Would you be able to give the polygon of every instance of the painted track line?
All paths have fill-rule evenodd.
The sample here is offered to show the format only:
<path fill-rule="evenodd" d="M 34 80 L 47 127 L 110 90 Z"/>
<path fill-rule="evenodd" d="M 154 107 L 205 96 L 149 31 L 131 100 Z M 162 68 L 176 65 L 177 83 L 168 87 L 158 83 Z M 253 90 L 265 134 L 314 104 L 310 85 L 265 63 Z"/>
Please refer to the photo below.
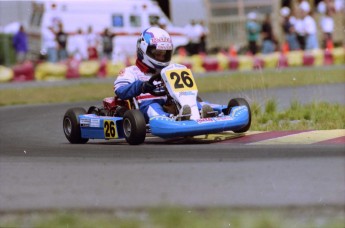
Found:
<path fill-rule="evenodd" d="M 276 138 L 287 136 L 288 136 L 301 133 L 308 132 L 308 130 L 305 130 L 301 131 L 277 131 L 263 132 L 259 132 L 251 134 L 245 133 L 245 136 L 238 138 L 233 139 L 219 142 L 220 143 L 229 143 L 248 144 L 257 143 L 257 142 L 270 140 Z"/>
<path fill-rule="evenodd" d="M 249 144 L 254 145 L 259 145 L 274 144 L 272 145 L 281 144 L 313 144 L 317 143 L 324 144 L 334 144 L 333 140 L 338 139 L 337 144 L 340 143 L 340 144 L 345 143 L 344 141 L 345 133 L 345 129 L 338 129 L 334 130 L 320 130 L 312 131 L 300 132 L 296 132 L 296 134 L 291 134 L 283 136 L 284 135 L 265 140 L 259 140 L 256 142 L 249 143 Z"/>
<path fill-rule="evenodd" d="M 299 145 L 304 144 L 345 145 L 345 129 L 337 129 L 333 130 L 299 130 L 277 131 L 250 131 L 243 133 L 235 133 L 231 131 L 227 131 L 219 133 L 195 136 L 191 138 L 176 138 L 161 140 L 159 137 L 153 136 L 146 138 L 152 143 L 157 143 L 158 138 L 160 143 L 169 143 L 173 144 L 186 143 L 200 143 L 231 144 L 254 145 Z"/>
<path fill-rule="evenodd" d="M 339 137 L 327 140 L 321 141 L 314 144 L 345 144 L 345 136 L 340 136 L 342 137 Z"/>

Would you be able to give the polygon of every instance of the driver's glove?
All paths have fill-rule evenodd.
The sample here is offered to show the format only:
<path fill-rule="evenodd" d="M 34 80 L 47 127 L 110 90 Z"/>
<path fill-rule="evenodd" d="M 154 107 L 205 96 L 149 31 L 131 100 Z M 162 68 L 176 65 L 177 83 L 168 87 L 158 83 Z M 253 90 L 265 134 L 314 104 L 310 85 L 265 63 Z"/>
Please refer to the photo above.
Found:
<path fill-rule="evenodd" d="M 156 87 L 156 86 L 147 81 L 145 82 L 143 82 L 142 87 L 142 93 L 149 93 L 153 91 Z"/>

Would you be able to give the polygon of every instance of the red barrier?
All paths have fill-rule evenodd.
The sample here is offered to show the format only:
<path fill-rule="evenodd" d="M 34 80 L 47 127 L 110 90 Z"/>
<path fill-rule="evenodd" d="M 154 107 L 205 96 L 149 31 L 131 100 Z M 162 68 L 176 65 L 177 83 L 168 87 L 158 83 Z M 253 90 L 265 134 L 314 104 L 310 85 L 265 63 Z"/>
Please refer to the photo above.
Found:
<path fill-rule="evenodd" d="M 80 78 L 79 69 L 80 61 L 72 58 L 73 59 L 70 59 L 66 61 L 67 69 L 66 77 L 67 79 Z"/>
<path fill-rule="evenodd" d="M 263 69 L 264 67 L 264 60 L 260 58 L 254 57 L 253 62 L 254 60 L 253 69 Z"/>
<path fill-rule="evenodd" d="M 107 68 L 106 70 L 107 66 L 106 68 L 107 64 L 107 59 L 105 58 L 103 58 L 100 63 L 100 66 L 99 71 L 97 76 L 101 78 L 103 78 L 107 76 Z"/>
<path fill-rule="evenodd" d="M 332 65 L 334 62 L 333 56 L 331 51 L 327 49 L 324 51 L 324 65 Z"/>
<path fill-rule="evenodd" d="M 213 71 L 217 71 L 219 66 L 218 66 L 219 64 L 217 60 L 218 59 L 214 59 L 206 57 L 203 60 L 202 66 L 205 70 L 206 72 Z"/>
<path fill-rule="evenodd" d="M 314 65 L 314 61 L 315 59 L 313 55 L 309 53 L 304 53 L 303 58 L 303 66 L 312 66 Z"/>
<path fill-rule="evenodd" d="M 282 54 L 279 56 L 277 68 L 284 68 L 288 67 L 288 62 L 287 57 L 283 54 Z"/>
<path fill-rule="evenodd" d="M 231 70 L 237 70 L 239 66 L 239 63 L 238 58 L 231 58 L 230 56 L 228 64 L 228 68 Z"/>
<path fill-rule="evenodd" d="M 28 61 L 27 61 L 22 64 L 13 66 L 12 69 L 14 73 L 14 76 L 13 81 L 29 81 L 34 80 L 34 66 L 32 62 Z"/>

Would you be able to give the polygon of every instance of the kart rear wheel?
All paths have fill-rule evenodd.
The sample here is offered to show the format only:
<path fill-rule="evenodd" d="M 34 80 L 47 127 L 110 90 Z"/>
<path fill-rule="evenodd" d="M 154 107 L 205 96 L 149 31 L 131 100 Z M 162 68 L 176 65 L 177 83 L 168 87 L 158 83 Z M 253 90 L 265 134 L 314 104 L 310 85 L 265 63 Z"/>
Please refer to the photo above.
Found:
<path fill-rule="evenodd" d="M 87 114 L 94 114 L 98 116 L 99 116 L 99 109 L 97 108 L 98 107 L 93 106 L 89 107 L 89 108 L 87 112 Z"/>
<path fill-rule="evenodd" d="M 146 122 L 144 117 L 142 113 L 138 110 L 129 110 L 127 111 L 126 111 L 123 117 L 123 128 L 126 141 L 131 145 L 138 145 L 144 142 L 146 135 Z"/>
<path fill-rule="evenodd" d="M 236 106 L 246 106 L 248 110 L 249 117 L 249 121 L 248 124 L 241 128 L 237 130 L 234 130 L 235 133 L 242 133 L 248 131 L 251 125 L 251 110 L 249 104 L 245 99 L 241 98 L 234 98 L 229 101 L 228 106 L 226 110 L 226 115 L 230 114 L 232 108 Z"/>
<path fill-rule="evenodd" d="M 73 144 L 83 144 L 87 143 L 89 139 L 81 137 L 81 133 L 80 124 L 78 116 L 84 114 L 86 114 L 86 110 L 82 108 L 72 108 L 68 110 L 67 110 L 64 116 L 63 121 L 63 127 L 64 133 L 69 142 Z"/>

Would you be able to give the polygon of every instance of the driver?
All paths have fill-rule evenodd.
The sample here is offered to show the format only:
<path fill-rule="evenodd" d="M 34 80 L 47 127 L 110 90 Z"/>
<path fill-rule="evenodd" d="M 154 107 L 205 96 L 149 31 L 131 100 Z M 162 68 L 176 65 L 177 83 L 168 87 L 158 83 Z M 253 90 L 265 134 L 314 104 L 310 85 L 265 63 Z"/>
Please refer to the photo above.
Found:
<path fill-rule="evenodd" d="M 114 83 L 114 92 L 120 99 L 125 100 L 136 97 L 138 101 L 140 110 L 144 115 L 147 123 L 152 116 L 163 116 L 170 117 L 172 114 L 165 112 L 163 106 L 167 100 L 167 96 L 154 96 L 149 93 L 157 87 L 149 82 L 150 78 L 154 75 L 159 74 L 162 69 L 170 64 L 173 50 L 173 44 L 170 35 L 163 29 L 156 27 L 151 27 L 143 31 L 137 42 L 137 57 L 135 65 L 130 66 L 121 71 Z M 191 112 L 190 106 L 184 104 L 180 113 L 185 119 L 189 119 Z"/>

